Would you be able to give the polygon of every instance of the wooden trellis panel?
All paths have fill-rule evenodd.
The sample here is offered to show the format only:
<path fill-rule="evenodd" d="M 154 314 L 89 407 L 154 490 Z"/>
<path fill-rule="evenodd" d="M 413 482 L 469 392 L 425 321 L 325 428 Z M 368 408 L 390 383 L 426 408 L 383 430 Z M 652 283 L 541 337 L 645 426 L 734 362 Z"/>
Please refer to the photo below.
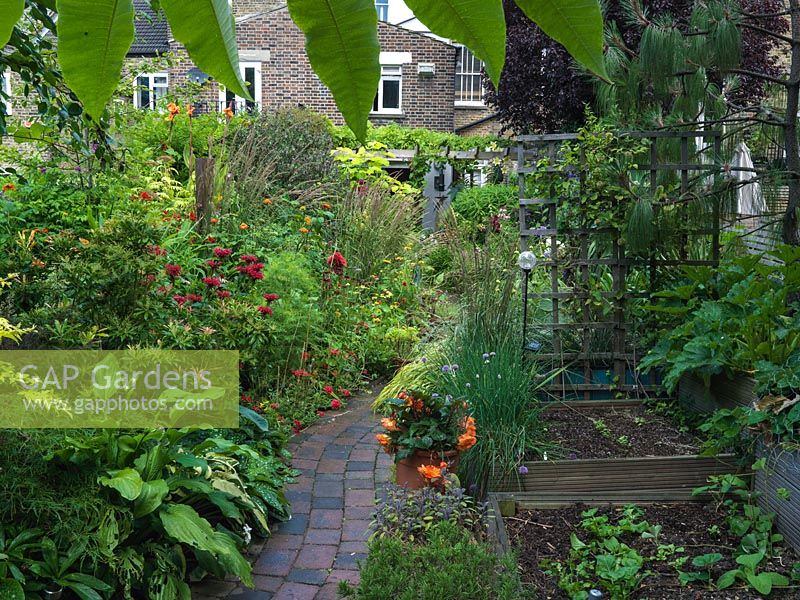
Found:
<path fill-rule="evenodd" d="M 712 201 L 711 226 L 691 228 L 688 206 L 682 203 L 678 216 L 683 223 L 678 258 L 665 258 L 653 247 L 647 257 L 629 256 L 617 229 L 583 224 L 579 227 L 559 227 L 559 208 L 567 202 L 579 204 L 583 215 L 583 193 L 575 198 L 558 197 L 556 182 L 566 176 L 578 177 L 583 189 L 585 168 L 569 175 L 555 165 L 563 143 L 577 141 L 578 134 L 519 136 L 516 156 L 520 203 L 519 214 L 521 250 L 527 250 L 531 240 L 539 240 L 538 248 L 547 248 L 536 269 L 548 269 L 549 290 L 530 293 L 523 300 L 549 303 L 550 321 L 526 323 L 526 332 L 537 332 L 550 341 L 550 351 L 537 351 L 537 357 L 550 364 L 553 369 L 564 369 L 566 373 L 554 378 L 549 391 L 562 399 L 591 399 L 593 392 L 619 392 L 632 396 L 659 391 L 661 386 L 641 381 L 635 370 L 638 359 L 636 340 L 631 334 L 638 324 L 626 322 L 626 307 L 633 298 L 648 298 L 657 284 L 659 271 L 685 266 L 717 266 L 720 254 L 720 198 L 714 195 Z M 679 177 L 681 198 L 686 200 L 694 182 L 717 178 L 722 172 L 721 154 L 722 134 L 717 131 L 668 132 L 654 131 L 619 134 L 649 142 L 649 163 L 636 169 L 649 175 L 650 192 L 655 196 L 661 172 L 672 172 Z M 601 320 L 593 320 L 589 305 L 592 268 L 606 268 L 611 274 L 611 290 L 593 294 L 611 303 L 610 312 Z M 553 177 L 548 196 L 540 198 L 528 198 L 526 177 L 535 172 L 543 172 Z M 688 256 L 689 241 L 697 235 L 710 239 L 710 258 L 694 259 Z M 677 141 L 680 154 L 679 163 L 659 161 L 659 142 Z M 629 275 L 633 269 L 648 273 L 649 289 L 643 292 L 629 289 Z M 578 251 L 577 257 L 564 262 L 559 256 L 559 241 L 567 238 Z M 593 258 L 589 250 L 590 243 L 602 239 L 610 245 L 610 255 Z M 608 365 L 614 376 L 602 384 L 593 380 L 598 365 Z M 580 340 L 579 351 L 564 352 L 566 336 Z M 581 308 L 572 312 L 579 320 L 566 318 L 565 307 L 580 301 Z M 561 280 L 566 269 L 572 269 L 573 285 L 565 288 Z M 597 335 L 605 335 L 606 348 L 599 352 L 596 346 Z M 694 152 L 693 142 L 702 139 L 702 152 Z M 581 163 L 585 165 L 585 156 L 581 152 Z M 577 281 L 584 287 L 576 290 Z M 526 338 L 524 347 L 531 349 Z"/>

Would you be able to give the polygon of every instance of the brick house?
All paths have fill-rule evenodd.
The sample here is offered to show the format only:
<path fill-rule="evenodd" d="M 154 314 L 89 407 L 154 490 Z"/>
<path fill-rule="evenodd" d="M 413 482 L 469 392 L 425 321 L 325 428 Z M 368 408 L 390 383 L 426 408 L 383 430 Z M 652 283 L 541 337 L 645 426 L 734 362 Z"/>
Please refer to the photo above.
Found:
<path fill-rule="evenodd" d="M 168 92 L 191 83 L 199 85 L 198 105 L 201 110 L 219 110 L 228 105 L 239 111 L 258 107 L 265 110 L 303 106 L 330 117 L 334 123 L 342 124 L 343 120 L 330 93 L 313 72 L 306 56 L 304 35 L 292 21 L 284 2 L 273 0 L 233 0 L 241 72 L 244 80 L 252 86 L 254 102 L 236 97 L 196 68 L 183 48 L 172 39 L 166 22 L 151 14 L 148 0 L 134 0 L 137 11 L 149 16 L 136 21 L 136 41 L 131 49 L 127 67 L 135 80 L 134 104 L 141 108 L 151 108 Z M 480 79 L 481 64 L 466 49 L 432 35 L 406 16 L 411 14 L 401 0 L 376 0 L 379 21 L 378 30 L 382 75 L 370 120 L 375 124 L 397 123 L 406 126 L 467 133 L 487 133 L 497 131 L 491 120 L 491 113 L 483 106 Z M 154 72 L 141 72 L 146 59 L 171 54 L 170 66 Z"/>

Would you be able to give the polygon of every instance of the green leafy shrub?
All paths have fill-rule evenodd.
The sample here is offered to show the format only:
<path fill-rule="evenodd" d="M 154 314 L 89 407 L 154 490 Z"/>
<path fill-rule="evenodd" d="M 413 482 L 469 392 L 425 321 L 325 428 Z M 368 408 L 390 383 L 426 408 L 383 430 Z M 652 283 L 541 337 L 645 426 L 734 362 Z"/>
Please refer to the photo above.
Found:
<path fill-rule="evenodd" d="M 499 214 L 504 218 L 509 218 L 516 213 L 519 203 L 519 192 L 517 186 L 503 185 L 488 185 L 481 187 L 467 187 L 458 192 L 451 205 L 454 212 L 476 229 L 481 226 L 489 227 L 491 218 Z"/>
<path fill-rule="evenodd" d="M 370 544 L 368 558 L 362 567 L 360 584 L 355 588 L 343 582 L 339 590 L 345 597 L 357 600 L 382 600 L 389 598 L 400 600 L 518 600 L 521 596 L 519 581 L 516 572 L 517 567 L 513 556 L 498 557 L 490 546 L 475 541 L 469 532 L 452 523 L 445 522 L 431 528 L 425 543 L 419 544 L 408 543 L 391 536 L 375 538 Z"/>

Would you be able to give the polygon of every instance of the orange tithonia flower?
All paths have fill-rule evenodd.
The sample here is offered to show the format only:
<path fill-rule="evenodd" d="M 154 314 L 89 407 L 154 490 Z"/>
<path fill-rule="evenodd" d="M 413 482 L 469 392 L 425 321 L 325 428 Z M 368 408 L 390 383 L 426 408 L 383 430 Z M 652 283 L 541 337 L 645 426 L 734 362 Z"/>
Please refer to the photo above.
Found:
<path fill-rule="evenodd" d="M 477 440 L 475 436 L 469 433 L 463 433 L 458 439 L 457 449 L 460 451 L 465 451 L 471 448 L 476 444 Z"/>
<path fill-rule="evenodd" d="M 249 228 L 249 225 L 246 223 L 241 223 L 239 227 L 240 227 L 240 230 L 245 230 Z"/>
<path fill-rule="evenodd" d="M 380 445 L 386 447 L 390 445 L 391 445 L 391 438 L 386 434 L 377 434 L 376 436 L 376 440 L 378 441 Z"/>
<path fill-rule="evenodd" d="M 301 227 L 298 231 L 303 234 L 308 234 L 309 232 L 309 230 L 307 228 L 303 227 Z"/>
<path fill-rule="evenodd" d="M 387 418 L 383 418 L 381 421 L 382 426 L 389 432 L 397 432 L 401 430 L 397 425 L 394 419 Z"/>
<path fill-rule="evenodd" d="M 232 108 L 228 106 L 223 109 L 223 113 L 228 120 L 232 119 L 234 115 Z"/>
<path fill-rule="evenodd" d="M 433 465 L 421 465 L 417 469 L 421 476 L 428 480 L 435 480 L 441 478 L 442 474 L 442 469 Z"/>
<path fill-rule="evenodd" d="M 263 200 L 263 204 L 268 206 L 272 204 L 273 202 L 271 198 L 267 197 L 266 196 Z"/>

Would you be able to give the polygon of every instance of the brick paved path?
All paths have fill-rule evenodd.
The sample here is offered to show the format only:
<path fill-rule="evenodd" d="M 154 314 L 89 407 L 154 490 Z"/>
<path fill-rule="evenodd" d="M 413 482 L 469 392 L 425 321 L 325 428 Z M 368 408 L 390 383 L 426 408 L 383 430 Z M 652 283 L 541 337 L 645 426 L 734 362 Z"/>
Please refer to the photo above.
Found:
<path fill-rule="evenodd" d="M 329 416 L 292 439 L 289 449 L 294 455 L 293 466 L 302 472 L 296 483 L 288 487 L 287 496 L 292 504 L 292 520 L 274 525 L 271 536 L 263 545 L 254 545 L 252 551 L 258 554 L 253 567 L 256 590 L 249 590 L 233 580 L 201 582 L 193 587 L 193 600 L 203 600 L 224 598 L 230 600 L 336 600 L 337 581 L 344 579 L 355 583 L 358 579 L 357 561 L 365 558 L 369 524 L 374 507 L 376 487 L 388 480 L 391 458 L 380 450 L 373 436 L 380 428 L 370 410 L 371 396 L 351 399 L 346 410 Z"/>

